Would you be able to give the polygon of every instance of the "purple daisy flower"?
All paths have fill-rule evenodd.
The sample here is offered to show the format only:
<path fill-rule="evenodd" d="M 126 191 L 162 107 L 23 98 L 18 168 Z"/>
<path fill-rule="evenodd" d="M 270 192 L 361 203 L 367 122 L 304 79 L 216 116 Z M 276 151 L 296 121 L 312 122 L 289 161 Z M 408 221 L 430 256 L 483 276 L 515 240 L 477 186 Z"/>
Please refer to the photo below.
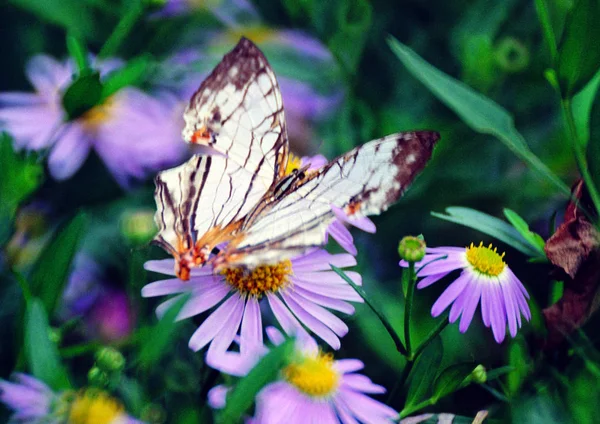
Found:
<path fill-rule="evenodd" d="M 120 184 L 127 188 L 132 180 L 144 178 L 156 171 L 175 164 L 183 158 L 186 148 L 180 140 L 180 133 L 183 122 L 182 118 L 173 116 L 174 102 L 165 102 L 134 88 L 126 88 L 116 93 L 104 102 L 73 121 L 65 122 L 66 114 L 62 107 L 62 96 L 72 79 L 75 69 L 71 61 L 59 62 L 47 56 L 36 56 L 29 62 L 26 71 L 36 93 L 9 92 L 0 94 L 0 128 L 12 134 L 17 148 L 31 150 L 49 149 L 48 166 L 51 175 L 58 180 L 68 179 L 81 167 L 91 149 L 95 150 Z M 108 74 L 120 65 L 118 60 L 97 63 L 102 76 Z"/>
<path fill-rule="evenodd" d="M 68 422 L 70 424 L 86 424 L 92 422 L 96 424 L 144 424 L 144 423 L 126 414 L 120 402 L 103 392 L 93 389 L 77 392 L 67 391 L 59 393 L 53 392 L 46 384 L 29 375 L 17 373 L 14 377 L 14 383 L 0 379 L 0 401 L 14 412 L 8 423 L 21 424 L 60 424 Z"/>
<path fill-rule="evenodd" d="M 373 423 L 394 422 L 398 415 L 397 411 L 372 398 L 368 395 L 385 393 L 385 388 L 372 382 L 367 376 L 355 373 L 365 366 L 360 360 L 354 359 L 334 360 L 332 354 L 324 354 L 310 336 L 298 335 L 296 342 L 296 350 L 290 363 L 282 371 L 278 380 L 265 386 L 258 394 L 256 400 L 256 411 L 252 422 L 257 424 L 286 422 L 292 424 L 297 423 L 316 422 L 327 424 L 366 422 Z M 231 353 L 208 363 L 219 370 L 236 376 L 244 376 L 267 350 L 263 347 L 250 355 Z M 209 393 L 209 404 L 214 408 L 223 408 L 226 403 L 226 396 L 229 389 L 225 386 L 215 386 Z M 271 326 L 267 331 L 268 336 L 272 343 L 277 345 L 283 342 L 284 338 L 280 332 Z"/>
<path fill-rule="evenodd" d="M 340 348 L 340 340 L 348 331 L 346 324 L 329 310 L 333 310 L 349 314 L 354 314 L 354 307 L 346 301 L 362 302 L 362 298 L 344 280 L 331 270 L 330 264 L 340 267 L 347 267 L 356 265 L 355 258 L 348 254 L 333 255 L 320 248 L 298 257 L 272 265 L 264 265 L 251 270 L 240 268 L 227 268 L 216 275 L 210 266 L 192 270 L 190 281 L 184 281 L 174 278 L 148 284 L 142 290 L 142 297 L 149 297 L 178 294 L 175 298 L 170 299 L 158 306 L 156 313 L 160 316 L 185 293 L 190 293 L 191 297 L 181 311 L 177 319 L 185 319 L 207 311 L 213 310 L 192 336 L 189 342 L 190 349 L 197 351 L 210 344 L 209 355 L 226 351 L 240 330 L 240 349 L 245 354 L 251 346 L 263 344 L 263 331 L 261 306 L 270 311 L 288 334 L 306 333 L 304 326 L 335 349 Z M 147 261 L 145 265 L 146 270 L 174 276 L 174 260 Z M 347 271 L 347 275 L 357 284 L 362 284 L 359 273 Z"/>
<path fill-rule="evenodd" d="M 486 248 L 481 242 L 478 247 L 472 243 L 468 248 L 448 247 L 427 248 L 425 256 L 422 261 L 416 263 L 417 277 L 424 277 L 416 286 L 421 289 L 429 286 L 456 270 L 462 270 L 460 276 L 448 286 L 432 307 L 431 313 L 435 318 L 450 306 L 449 321 L 454 322 L 460 317 L 459 330 L 464 333 L 468 329 L 478 305 L 481 303 L 481 314 L 485 327 L 491 327 L 496 341 L 500 343 L 505 339 L 507 321 L 510 335 L 514 338 L 522 324 L 521 315 L 527 320 L 531 320 L 531 314 L 527 301 L 529 296 L 524 286 L 505 263 L 503 258 L 491 244 Z M 401 260 L 400 265 L 406 267 L 407 263 Z"/>

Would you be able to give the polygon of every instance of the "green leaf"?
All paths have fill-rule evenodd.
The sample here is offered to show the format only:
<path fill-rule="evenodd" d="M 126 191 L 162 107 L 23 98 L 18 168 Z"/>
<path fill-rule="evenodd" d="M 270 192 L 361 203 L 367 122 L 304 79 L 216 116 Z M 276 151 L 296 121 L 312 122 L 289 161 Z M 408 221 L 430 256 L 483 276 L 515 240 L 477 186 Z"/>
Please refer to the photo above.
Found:
<path fill-rule="evenodd" d="M 152 63 L 149 56 L 143 55 L 131 60 L 123 67 L 116 70 L 107 76 L 103 83 L 101 99 L 104 100 L 122 88 L 128 86 L 139 84 L 148 72 L 148 69 Z"/>
<path fill-rule="evenodd" d="M 348 0 L 337 2 L 338 6 L 336 17 L 336 21 L 338 29 L 327 43 L 333 54 L 349 73 L 353 73 L 356 69 L 362 54 L 372 21 L 372 5 L 366 0 Z"/>
<path fill-rule="evenodd" d="M 141 341 L 139 356 L 138 357 L 141 367 L 147 370 L 156 365 L 165 353 L 177 334 L 177 330 L 180 326 L 182 322 L 176 322 L 176 318 L 190 297 L 190 293 L 186 293 L 178 298 L 168 309 L 160 321 L 154 327 L 145 329 L 142 333 L 146 337 L 140 337 Z"/>
<path fill-rule="evenodd" d="M 53 239 L 45 246 L 33 268 L 30 279 L 31 283 L 31 291 L 34 296 L 39 298 L 48 312 L 52 314 L 55 309 L 62 294 L 69 275 L 71 264 L 86 231 L 87 223 L 87 217 L 83 214 L 79 214 L 65 226 L 57 230 Z"/>
<path fill-rule="evenodd" d="M 507 391 L 510 395 L 514 395 L 518 393 L 521 386 L 525 381 L 530 372 L 531 367 L 530 364 L 530 358 L 526 344 L 522 337 L 518 337 L 512 341 L 508 349 L 508 362 L 511 367 L 511 371 L 507 373 Z"/>
<path fill-rule="evenodd" d="M 390 36 L 387 41 L 392 50 L 412 75 L 420 81 L 441 101 L 456 113 L 469 127 L 478 132 L 493 135 L 501 141 L 521 159 L 527 163 L 531 168 L 565 194 L 570 196 L 570 189 L 536 156 L 532 153 L 521 134 L 515 128 L 513 118 L 506 110 L 488 98 L 475 91 L 461 82 L 447 75 L 428 63 L 409 48 Z"/>
<path fill-rule="evenodd" d="M 584 148 L 586 147 L 590 138 L 590 121 L 592 108 L 597 95 L 598 89 L 600 86 L 600 73 L 599 71 L 586 86 L 578 93 L 574 96 L 571 105 L 577 133 L 577 139 Z"/>
<path fill-rule="evenodd" d="M 536 10 L 542 29 L 543 35 L 550 53 L 551 59 L 553 63 L 558 55 L 556 42 L 556 38 L 553 27 L 551 22 L 550 15 L 546 2 L 546 0 L 535 0 L 535 4 Z"/>
<path fill-rule="evenodd" d="M 383 325 L 394 342 L 398 351 L 405 357 L 408 353 L 395 330 L 387 318 L 361 288 L 354 283 L 340 268 L 330 264 L 332 270 L 348 283 L 361 297 L 378 318 Z"/>
<path fill-rule="evenodd" d="M 415 363 L 414 367 L 409 377 L 409 383 L 406 401 L 404 409 L 412 409 L 414 406 L 427 399 L 433 388 L 433 384 L 436 378 L 443 356 L 443 347 L 441 338 L 437 337 L 432 341 L 418 358 Z"/>
<path fill-rule="evenodd" d="M 445 211 L 447 215 L 431 212 L 431 215 L 441 219 L 472 228 L 497 239 L 507 244 L 529 256 L 539 258 L 545 258 L 545 255 L 541 256 L 539 250 L 528 242 L 515 228 L 504 221 L 479 211 L 473 209 L 462 207 L 448 207 Z"/>
<path fill-rule="evenodd" d="M 467 385 L 469 382 L 468 378 L 477 365 L 472 362 L 467 363 L 454 364 L 442 371 L 435 381 L 434 385 L 432 398 L 436 401 L 454 392 Z"/>
<path fill-rule="evenodd" d="M 25 321 L 26 325 L 25 330 L 25 342 L 26 356 L 30 369 L 32 375 L 44 382 L 54 390 L 63 390 L 71 387 L 66 370 L 61 362 L 56 345 L 50 338 L 50 329 L 46 312 L 43 304 L 41 300 L 34 298 L 27 306 Z"/>
<path fill-rule="evenodd" d="M 597 44 L 600 39 L 600 0 L 578 0 L 567 17 L 563 34 L 559 47 L 556 69 L 563 98 L 569 98 L 584 87 L 600 69 L 600 49 Z"/>
<path fill-rule="evenodd" d="M 95 106 L 100 102 L 103 88 L 100 79 L 99 72 L 93 72 L 90 74 L 84 74 L 79 76 L 66 90 L 62 99 L 62 104 L 69 120 L 74 119 L 84 114 Z"/>
<path fill-rule="evenodd" d="M 294 339 L 288 339 L 282 344 L 271 349 L 252 369 L 246 376 L 239 381 L 227 396 L 226 405 L 222 412 L 217 417 L 216 422 L 223 424 L 236 423 L 242 422 L 242 418 L 244 414 L 252 405 L 256 396 L 260 390 L 268 384 L 276 380 L 280 371 L 288 362 L 294 350 Z"/>
<path fill-rule="evenodd" d="M 534 249 L 538 250 L 539 254 L 545 256 L 544 248 L 545 242 L 543 238 L 538 234 L 530 230 L 528 225 L 526 221 L 522 218 L 515 212 L 507 208 L 503 210 L 505 216 L 512 225 Z"/>
<path fill-rule="evenodd" d="M 10 0 L 11 3 L 29 11 L 45 21 L 61 26 L 79 38 L 89 39 L 91 35 L 95 33 L 95 20 L 91 9 L 86 3 L 80 0 Z"/>
<path fill-rule="evenodd" d="M 33 193 L 41 184 L 43 177 L 43 168 L 36 154 L 23 154 L 15 152 L 12 146 L 12 139 L 7 133 L 0 133 L 0 245 L 4 244 L 11 234 L 12 228 L 11 222 L 14 217 L 19 205 Z"/>
<path fill-rule="evenodd" d="M 87 49 L 79 38 L 71 34 L 68 34 L 66 39 L 67 43 L 67 48 L 71 57 L 73 58 L 77 66 L 79 73 L 86 74 L 84 73 L 89 72 L 90 68 Z"/>

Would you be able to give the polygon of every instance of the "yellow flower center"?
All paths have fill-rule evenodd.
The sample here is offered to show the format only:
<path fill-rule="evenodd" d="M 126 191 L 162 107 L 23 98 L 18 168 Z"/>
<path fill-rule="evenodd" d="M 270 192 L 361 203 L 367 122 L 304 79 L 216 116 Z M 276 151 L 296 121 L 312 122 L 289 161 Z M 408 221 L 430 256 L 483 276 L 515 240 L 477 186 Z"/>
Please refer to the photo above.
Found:
<path fill-rule="evenodd" d="M 115 101 L 111 96 L 102 103 L 94 107 L 81 116 L 81 121 L 86 128 L 90 130 L 94 130 L 104 123 L 110 118 L 115 105 Z"/>
<path fill-rule="evenodd" d="M 119 415 L 123 414 L 123 407 L 117 400 L 100 391 L 92 390 L 88 390 L 81 394 L 77 395 L 72 404 L 69 413 L 68 424 L 109 424 L 115 420 Z"/>
<path fill-rule="evenodd" d="M 492 243 L 488 247 L 484 247 L 482 241 L 479 246 L 474 246 L 473 242 L 469 247 L 466 248 L 466 256 L 468 261 L 474 268 L 474 269 L 482 274 L 489 276 L 498 276 L 504 269 L 506 265 L 503 259 L 505 253 L 499 254 L 498 255 L 496 247 L 492 249 Z"/>
<path fill-rule="evenodd" d="M 285 287 L 289 284 L 289 277 L 292 273 L 292 264 L 290 260 L 285 260 L 275 265 L 263 265 L 251 270 L 236 267 L 224 269 L 221 273 L 229 284 L 242 294 L 260 297 L 265 293 L 272 292 L 276 292 Z"/>
<path fill-rule="evenodd" d="M 301 157 L 294 155 L 290 153 L 288 157 L 288 161 L 287 162 L 285 171 L 285 175 L 289 175 L 290 174 L 295 170 L 296 170 L 300 169 L 301 165 Z"/>
<path fill-rule="evenodd" d="M 340 374 L 332 367 L 334 363 L 332 354 L 324 354 L 320 352 L 316 357 L 304 357 L 298 362 L 287 366 L 283 371 L 283 375 L 285 379 L 303 393 L 313 397 L 326 397 L 334 393 L 338 386 Z"/>

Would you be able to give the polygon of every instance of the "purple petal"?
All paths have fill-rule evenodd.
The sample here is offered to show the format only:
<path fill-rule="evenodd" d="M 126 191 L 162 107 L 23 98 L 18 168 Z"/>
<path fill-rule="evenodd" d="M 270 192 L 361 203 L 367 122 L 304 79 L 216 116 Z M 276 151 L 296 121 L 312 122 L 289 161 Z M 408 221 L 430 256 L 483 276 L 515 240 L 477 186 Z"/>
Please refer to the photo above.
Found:
<path fill-rule="evenodd" d="M 217 284 L 215 285 L 207 286 L 201 289 L 194 290 L 193 294 L 189 301 L 185 304 L 178 315 L 177 320 L 185 319 L 197 315 L 210 309 L 222 301 L 230 292 L 229 288 L 223 284 Z"/>
<path fill-rule="evenodd" d="M 463 291 L 454 302 L 450 310 L 449 317 L 449 322 L 454 323 L 463 311 L 464 306 L 465 302 L 469 295 L 468 289 Z"/>
<path fill-rule="evenodd" d="M 26 72 L 29 80 L 37 91 L 46 95 L 51 95 L 55 93 L 60 89 L 65 87 L 72 79 L 73 69 L 68 64 L 64 65 L 49 56 L 43 55 L 37 55 L 30 60 L 26 66 Z"/>
<path fill-rule="evenodd" d="M 304 272 L 296 274 L 292 279 L 304 282 L 325 284 L 328 285 L 336 284 L 343 285 L 349 285 L 343 278 L 333 271 L 322 271 L 320 272 Z M 346 276 L 347 276 L 357 285 L 362 285 L 362 278 L 360 274 L 356 272 L 352 271 L 345 271 Z"/>
<path fill-rule="evenodd" d="M 442 273 L 430 275 L 420 280 L 416 287 L 419 289 L 422 289 L 429 286 L 438 281 L 444 277 L 449 274 L 449 272 L 446 272 Z"/>
<path fill-rule="evenodd" d="M 262 326 L 261 313 L 258 300 L 255 297 L 251 296 L 246 300 L 246 304 L 241 328 L 240 345 L 240 350 L 242 354 L 247 353 L 248 347 L 253 344 L 262 345 L 263 343 Z"/>
<path fill-rule="evenodd" d="M 342 359 L 334 362 L 334 366 L 336 370 L 343 374 L 350 373 L 360 370 L 364 368 L 364 363 L 357 359 Z"/>
<path fill-rule="evenodd" d="M 375 384 L 366 376 L 359 374 L 345 374 L 342 379 L 341 387 L 360 392 L 372 394 L 381 394 L 386 392 L 386 389 L 382 386 Z"/>
<path fill-rule="evenodd" d="M 225 325 L 229 319 L 233 316 L 236 311 L 243 307 L 245 302 L 238 294 L 234 294 L 217 308 L 202 324 L 193 334 L 189 342 L 189 346 L 192 350 L 197 351 L 201 349 L 214 339 Z M 238 320 L 238 326 L 240 323 Z"/>
<path fill-rule="evenodd" d="M 148 271 L 170 275 L 175 275 L 174 269 L 175 261 L 171 258 L 172 259 L 154 260 L 146 261 L 144 264 L 144 269 Z"/>
<path fill-rule="evenodd" d="M 221 409 L 225 407 L 227 394 L 229 390 L 225 385 L 219 385 L 214 387 L 209 391 L 208 396 L 208 402 L 211 407 L 215 409 Z"/>
<path fill-rule="evenodd" d="M 365 302 L 352 287 L 348 285 L 327 285 L 316 283 L 303 282 L 291 277 L 296 287 L 301 287 L 311 292 L 324 296 L 336 299 L 346 300 L 356 302 Z"/>
<path fill-rule="evenodd" d="M 272 343 L 275 345 L 279 345 L 285 341 L 285 336 L 276 328 L 272 326 L 268 326 L 265 330 L 270 341 Z"/>
<path fill-rule="evenodd" d="M 352 236 L 348 229 L 341 223 L 338 221 L 333 221 L 329 226 L 327 230 L 328 234 L 332 236 L 341 247 L 349 253 L 353 255 L 357 255 L 357 250 L 354 244 L 354 241 Z"/>
<path fill-rule="evenodd" d="M 231 313 L 218 333 L 214 337 L 214 338 L 210 344 L 206 357 L 208 358 L 217 357 L 221 357 L 231 346 L 241 324 L 245 307 L 243 300 L 241 298 L 235 305 Z M 255 351 L 259 344 L 252 340 L 250 342 Z M 250 349 L 244 349 L 247 351 Z"/>
<path fill-rule="evenodd" d="M 468 328 L 471 322 L 480 299 L 482 288 L 482 284 L 485 284 L 485 281 L 480 281 L 474 280 L 470 285 L 467 291 L 468 295 L 467 299 L 465 300 L 465 304 L 459 326 L 459 330 L 464 333 Z"/>
<path fill-rule="evenodd" d="M 58 180 L 63 180 L 72 176 L 81 166 L 87 157 L 91 147 L 91 142 L 78 124 L 73 123 L 66 127 L 64 132 L 56 142 L 48 158 L 48 168 L 52 176 Z"/>
<path fill-rule="evenodd" d="M 455 301 L 458 297 L 464 291 L 471 279 L 470 275 L 466 273 L 462 273 L 454 282 L 449 285 L 434 304 L 432 307 L 431 312 L 432 316 L 435 317 L 439 316 L 451 303 Z"/>
<path fill-rule="evenodd" d="M 491 325 L 494 336 L 497 343 L 500 343 L 504 340 L 506 332 L 506 323 L 505 306 L 503 302 L 501 290 L 496 284 L 489 286 L 492 298 L 490 304 L 490 313 Z"/>
<path fill-rule="evenodd" d="M 301 273 L 315 271 L 328 271 L 332 269 L 330 265 L 334 265 L 340 268 L 350 267 L 356 265 L 356 259 L 351 254 L 332 254 L 322 249 L 318 249 L 298 258 L 292 259 L 292 266 L 295 273 Z"/>
<path fill-rule="evenodd" d="M 518 306 L 513 298 L 512 293 L 512 287 L 508 284 L 498 282 L 502 293 L 503 298 L 503 302 L 506 312 L 508 323 L 509 331 L 512 337 L 515 337 L 517 332 L 517 321 L 516 316 L 519 315 Z"/>
<path fill-rule="evenodd" d="M 398 414 L 395 410 L 382 403 L 375 400 L 365 395 L 348 390 L 341 390 L 338 396 L 338 398 L 342 400 L 350 411 L 360 420 L 367 422 L 385 422 L 385 418 L 392 420 L 398 416 Z"/>
<path fill-rule="evenodd" d="M 422 261 L 427 264 L 416 274 L 420 277 L 425 277 L 431 275 L 444 273 L 448 273 L 455 270 L 465 268 L 464 256 L 461 252 L 461 254 L 454 254 L 450 255 L 445 259 L 436 260 L 432 262 Z M 438 257 L 433 257 L 429 259 L 430 261 Z M 416 264 L 417 271 L 419 268 Z"/>
<path fill-rule="evenodd" d="M 338 336 L 342 337 L 346 335 L 348 331 L 348 326 L 339 318 L 325 309 L 302 297 L 293 292 L 289 292 L 283 296 L 284 300 L 290 299 L 297 303 L 302 309 L 335 332 Z"/>
<path fill-rule="evenodd" d="M 308 337 L 308 335 L 302 326 L 290 311 L 276 295 L 272 294 L 268 294 L 267 297 L 269 305 L 275 317 L 285 332 L 287 334 L 293 336 L 303 333 Z"/>
<path fill-rule="evenodd" d="M 350 315 L 354 314 L 355 308 L 350 304 L 344 301 L 337 299 L 333 299 L 307 290 L 299 286 L 295 286 L 294 291 L 297 295 L 302 297 L 326 308 L 331 309 Z"/>
<path fill-rule="evenodd" d="M 341 420 L 342 424 L 359 424 L 359 422 L 355 419 L 343 400 L 336 396 L 333 400 L 336 410 L 340 420 Z"/>

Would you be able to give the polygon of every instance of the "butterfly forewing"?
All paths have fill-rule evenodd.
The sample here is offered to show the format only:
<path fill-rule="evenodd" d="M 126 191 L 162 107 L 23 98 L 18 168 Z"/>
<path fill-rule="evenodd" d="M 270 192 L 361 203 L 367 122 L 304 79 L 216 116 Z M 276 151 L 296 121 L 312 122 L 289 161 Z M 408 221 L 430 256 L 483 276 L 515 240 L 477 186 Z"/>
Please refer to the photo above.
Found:
<path fill-rule="evenodd" d="M 183 137 L 187 142 L 209 146 L 228 157 L 242 167 L 257 175 L 256 181 L 268 187 L 278 178 L 282 177 L 287 163 L 288 146 L 282 99 L 274 73 L 261 51 L 249 40 L 242 38 L 236 47 L 225 56 L 193 96 L 184 114 L 186 125 L 183 131 Z"/>
<path fill-rule="evenodd" d="M 335 217 L 331 206 L 340 208 L 351 217 L 379 214 L 396 201 L 429 159 L 435 142 L 439 137 L 438 133 L 423 131 L 396 134 L 367 143 L 337 158 L 320 169 L 309 174 L 303 179 L 298 179 L 294 187 L 257 217 L 238 240 L 232 243 L 216 262 L 236 263 L 252 266 L 265 261 L 282 260 L 324 243 L 326 230 Z"/>

